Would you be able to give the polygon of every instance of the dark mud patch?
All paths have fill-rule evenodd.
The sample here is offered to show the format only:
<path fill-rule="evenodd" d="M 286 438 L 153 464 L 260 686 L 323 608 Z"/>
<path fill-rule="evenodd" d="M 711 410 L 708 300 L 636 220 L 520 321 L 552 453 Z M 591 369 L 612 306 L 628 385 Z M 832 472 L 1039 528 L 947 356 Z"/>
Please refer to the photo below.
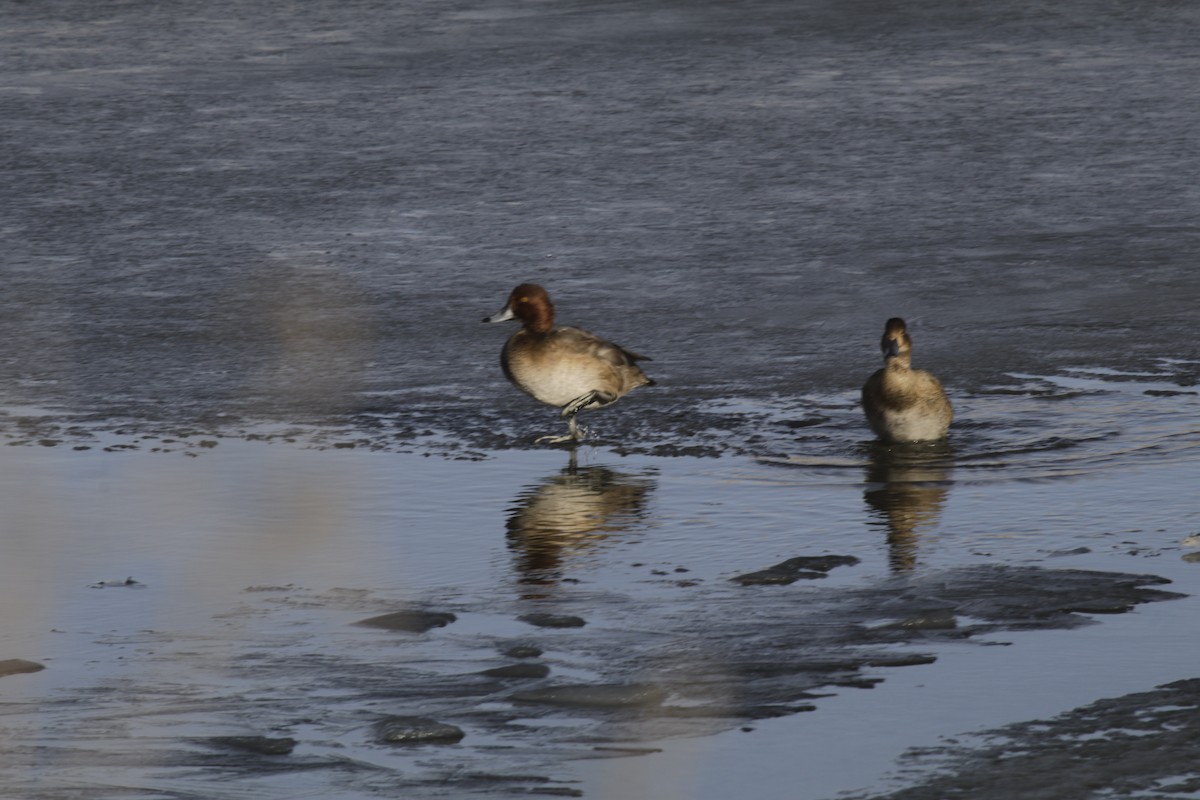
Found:
<path fill-rule="evenodd" d="M 29 763 L 31 742 L 73 768 L 61 778 L 42 775 L 34 792 L 21 768 L 0 766 L 0 785 L 22 796 L 61 800 L 117 764 L 144 786 L 183 796 L 235 781 L 283 787 L 289 774 L 303 769 L 307 786 L 344 798 L 368 797 L 382 790 L 418 797 L 573 788 L 523 778 L 560 770 L 570 759 L 612 757 L 631 747 L 640 753 L 663 738 L 713 734 L 767 718 L 822 710 L 821 699 L 835 692 L 877 687 L 893 669 L 932 663 L 943 648 L 998 643 L 997 636 L 1020 630 L 1070 629 L 1094 620 L 1084 610 L 1116 611 L 1180 596 L 1157 587 L 1166 581 L 1155 576 L 1024 567 L 965 567 L 918 577 L 899 575 L 850 588 L 825 585 L 692 587 L 667 600 L 588 591 L 580 586 L 560 592 L 552 609 L 520 596 L 474 602 L 432 598 L 441 608 L 450 608 L 462 623 L 403 638 L 335 623 L 343 614 L 398 605 L 372 591 L 290 589 L 247 595 L 250 604 L 222 617 L 222 635 L 107 636 L 106 647 L 137 647 L 136 679 L 117 673 L 75 690 L 62 690 L 36 703 L 0 709 L 0 765 Z M 526 613 L 576 613 L 603 617 L 585 628 L 547 629 L 540 644 L 479 632 L 477 613 L 516 619 Z M 295 742 L 295 752 L 284 757 L 257 746 L 225 746 L 213 753 L 217 731 L 252 729 L 271 740 Z M 516 647 L 540 657 L 515 675 L 495 657 Z M 77 734 L 84 721 L 105 733 L 81 742 Z M 396 747 L 411 741 L 438 742 L 440 746 Z M 325 620 L 326 632 L 314 637 L 311 626 Z M 510 774 L 512 781 L 471 776 Z"/>
<path fill-rule="evenodd" d="M 5 659 L 0 661 L 0 677 L 19 674 L 24 674 L 38 672 L 44 670 L 45 666 L 39 663 L 30 661 L 23 659 Z"/>
<path fill-rule="evenodd" d="M 945 800 L 964 797 L 974 800 L 1008 800 L 1017 796 L 1026 800 L 1083 800 L 1087 798 L 1193 798 L 1200 790 L 1200 679 L 1189 679 L 1170 683 L 1149 691 L 1098 701 L 1047 720 L 1023 722 L 983 733 L 984 743 L 973 748 L 959 745 L 910 751 L 904 758 L 907 771 L 917 770 L 934 773 L 915 785 L 892 793 L 869 796 L 869 800 Z M 866 795 L 858 795 L 855 800 L 868 800 Z"/>
<path fill-rule="evenodd" d="M 225 736 L 209 738 L 208 743 L 215 747 L 266 756 L 280 756 L 292 754 L 297 741 L 289 737 L 240 736 Z"/>
<path fill-rule="evenodd" d="M 565 614 L 539 613 L 520 615 L 519 620 L 535 627 L 548 628 L 580 628 L 586 625 L 586 620 L 579 616 Z"/>
<path fill-rule="evenodd" d="M 123 579 L 110 579 L 102 580 L 90 585 L 90 588 L 95 588 L 99 589 L 117 587 L 139 589 L 145 588 L 145 584 L 130 577 Z"/>
<path fill-rule="evenodd" d="M 636 708 L 659 705 L 667 698 L 667 691 L 659 686 L 632 684 L 606 685 L 552 685 L 513 694 L 510 698 L 516 702 L 579 708 L 613 709 Z"/>
<path fill-rule="evenodd" d="M 1092 622 L 1088 614 L 1122 613 L 1141 603 L 1181 598 L 1183 594 L 1147 587 L 1171 583 L 1167 579 L 1152 575 L 1140 575 L 1083 570 L 1044 570 L 1010 566 L 990 566 L 952 570 L 896 582 L 905 589 L 882 604 L 880 609 L 902 617 L 901 621 L 951 615 L 981 620 L 984 624 L 958 628 L 961 634 L 974 634 L 991 629 L 1009 630 L 1067 628 Z M 930 626 L 919 625 L 914 629 L 928 631 Z M 901 625 L 892 630 L 914 630 Z M 1055 576 L 1053 581 L 1045 581 L 1047 575 Z"/>
<path fill-rule="evenodd" d="M 852 556 L 826 556 L 808 557 L 802 556 L 789 559 L 762 570 L 733 577 L 729 580 L 745 585 L 786 585 L 801 579 L 811 579 L 824 578 L 827 572 L 838 566 L 850 566 L 859 563 L 859 559 Z"/>
<path fill-rule="evenodd" d="M 375 724 L 374 729 L 377 740 L 389 744 L 414 745 L 412 744 L 450 744 L 459 742 L 464 736 L 464 731 L 456 726 L 421 717 L 404 717 L 398 716 L 384 719 Z"/>
<path fill-rule="evenodd" d="M 536 663 L 518 663 L 484 670 L 480 674 L 487 677 L 511 679 L 520 679 L 543 678 L 549 675 L 550 669 L 547 665 Z"/>
<path fill-rule="evenodd" d="M 449 612 L 440 612 L 415 609 L 405 609 L 357 621 L 356 625 L 378 628 L 385 630 L 418 633 L 423 633 L 435 628 L 443 627 L 456 621 L 456 615 Z"/>
<path fill-rule="evenodd" d="M 535 645 L 529 644 L 513 644 L 502 647 L 501 653 L 511 658 L 536 658 L 543 654 L 543 649 Z"/>

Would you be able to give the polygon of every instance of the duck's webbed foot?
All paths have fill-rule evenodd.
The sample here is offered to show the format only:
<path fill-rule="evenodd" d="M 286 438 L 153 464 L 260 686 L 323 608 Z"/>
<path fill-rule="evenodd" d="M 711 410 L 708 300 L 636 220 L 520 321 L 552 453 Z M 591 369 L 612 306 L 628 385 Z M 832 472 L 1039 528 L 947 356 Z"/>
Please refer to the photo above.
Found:
<path fill-rule="evenodd" d="M 535 444 L 550 444 L 577 443 L 581 438 L 573 433 L 569 435 L 561 435 L 557 436 L 549 435 L 539 437 L 535 440 Z"/>
<path fill-rule="evenodd" d="M 570 442 L 577 443 L 583 440 L 587 434 L 587 430 L 579 426 L 574 415 L 567 417 L 570 434 L 563 436 L 543 436 L 538 438 L 535 443 L 557 444 Z"/>

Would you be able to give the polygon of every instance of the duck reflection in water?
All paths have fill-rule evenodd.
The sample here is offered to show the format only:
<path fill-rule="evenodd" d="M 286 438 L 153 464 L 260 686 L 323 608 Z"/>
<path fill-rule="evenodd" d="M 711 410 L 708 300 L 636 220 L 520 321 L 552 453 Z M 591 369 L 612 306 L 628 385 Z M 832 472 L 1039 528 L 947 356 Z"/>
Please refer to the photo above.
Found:
<path fill-rule="evenodd" d="M 921 536 L 937 525 L 950 488 L 954 453 L 950 444 L 944 440 L 939 442 L 894 444 L 871 443 L 869 452 L 864 499 L 873 517 L 887 529 L 890 565 L 893 571 L 910 571 L 916 566 Z"/>
<path fill-rule="evenodd" d="M 552 586 L 562 580 L 566 564 L 572 557 L 602 545 L 610 537 L 627 532 L 644 521 L 649 494 L 655 482 L 646 476 L 631 476 L 600 466 L 578 466 L 573 451 L 567 466 L 559 472 L 524 490 L 517 498 L 506 523 L 508 543 L 514 553 L 521 583 Z"/>

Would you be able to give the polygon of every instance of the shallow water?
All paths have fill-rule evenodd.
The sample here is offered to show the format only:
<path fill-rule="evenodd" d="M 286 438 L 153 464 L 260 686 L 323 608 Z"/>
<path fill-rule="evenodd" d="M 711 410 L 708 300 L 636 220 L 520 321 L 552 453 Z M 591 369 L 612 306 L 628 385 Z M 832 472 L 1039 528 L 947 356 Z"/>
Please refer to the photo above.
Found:
<path fill-rule="evenodd" d="M 573 467 L 563 452 L 499 452 L 476 462 L 231 438 L 196 451 L 123 450 L 9 447 L 1 449 L 0 489 L 10 524 L 2 584 L 11 609 L 4 654 L 43 662 L 45 672 L 4 678 L 5 785 L 32 797 L 58 798 L 86 786 L 99 798 L 191 791 L 208 796 L 370 796 L 384 785 L 403 786 L 407 797 L 493 793 L 514 785 L 580 789 L 590 796 L 718 797 L 751 780 L 765 797 L 792 796 L 802 774 L 807 798 L 881 785 L 905 749 L 978 728 L 1053 712 L 1191 674 L 1193 597 L 1152 603 L 1089 628 L 1063 630 L 1035 620 L 989 623 L 970 637 L 918 632 L 889 644 L 860 634 L 912 613 L 894 599 L 909 594 L 943 606 L 942 584 L 963 568 L 1085 569 L 1166 576 L 1190 596 L 1198 577 L 1181 542 L 1198 524 L 1191 496 L 1199 463 L 1168 447 L 1160 460 L 1049 478 L 1046 453 L 1030 451 L 961 481 L 943 474 L 880 481 L 875 465 L 786 466 L 736 457 L 704 459 L 619 456 L 605 449 L 581 448 Z M 736 711 L 691 720 L 518 706 L 509 697 L 524 685 L 631 682 L 669 686 L 671 705 L 739 703 Z M 462 744 L 415 751 L 377 745 L 369 734 L 373 720 L 393 713 L 430 715 L 464 727 Z M 848 554 L 861 562 L 791 586 L 741 587 L 727 580 L 795 555 Z M 412 604 L 458 615 L 454 624 L 422 634 L 383 633 L 350 623 Z M 543 648 L 550 679 L 496 683 L 473 675 L 511 662 L 500 651 L 520 641 Z M 234 735 L 291 736 L 299 743 L 284 761 L 216 752 L 207 740 Z M 578 614 L 588 622 L 583 629 L 540 629 L 518 620 L 531 611 Z M 840 659 L 848 665 L 814 677 L 791 665 L 785 682 L 753 676 L 781 665 Z M 614 752 L 596 747 L 663 751 L 632 760 L 577 761 Z M 1025 593 L 976 573 L 977 593 Z M 754 708 L 798 709 L 814 712 L 756 720 Z M 915 655 L 916 667 L 849 667 Z M 980 622 L 966 603 L 956 615 L 963 633 Z"/>
<path fill-rule="evenodd" d="M 930 631 L 881 645 L 874 627 L 909 609 L 891 598 L 916 593 L 956 607 L 960 630 L 984 625 L 935 588 L 1007 573 L 1033 597 L 1038 576 L 1073 569 L 1161 575 L 1192 596 L 1198 567 L 1181 541 L 1200 530 L 1194 499 L 1200 465 L 1196 152 L 1197 11 L 1186 4 L 939 3 L 901 9 L 874 3 L 409 2 L 92 4 L 66 0 L 0 9 L 3 156 L 0 437 L 0 506 L 5 510 L 0 590 L 10 609 L 0 656 L 38 660 L 46 671 L 0 678 L 4 790 L 30 797 L 344 797 L 579 789 L 593 797 L 724 797 L 751 783 L 762 797 L 831 797 L 843 790 L 885 791 L 911 778 L 886 778 L 906 748 L 1193 675 L 1192 598 L 1148 603 L 1080 629 L 997 617 L 968 637 Z M 547 285 L 561 317 L 651 356 L 652 386 L 584 419 L 592 438 L 576 455 L 533 443 L 563 423 L 503 382 L 496 359 L 509 328 L 478 324 L 523 279 Z M 887 449 L 871 443 L 856 402 L 885 318 L 908 317 L 920 364 L 944 379 L 957 411 L 945 444 Z M 544 647 L 553 682 L 658 681 L 678 703 L 737 707 L 721 718 L 515 709 L 507 686 L 472 674 L 502 664 L 505 644 L 529 639 Z M 383 714 L 442 714 L 468 731 L 461 745 L 402 751 L 372 742 L 370 727 Z M 740 586 L 727 580 L 797 556 L 853 555 L 859 562 L 789 586 Z M 422 634 L 388 634 L 350 624 L 408 603 L 457 614 L 454 624 Z M 275 761 L 212 747 L 221 735 L 294 736 L 295 754 Z M 582 615 L 584 629 L 535 629 L 517 618 L 533 609 Z M 585 761 L 598 745 L 661 749 L 651 756 Z M 795 671 L 783 681 L 752 658 L 760 649 Z M 934 663 L 883 668 L 879 648 Z M 832 678 L 810 670 L 822 657 L 842 664 Z"/>

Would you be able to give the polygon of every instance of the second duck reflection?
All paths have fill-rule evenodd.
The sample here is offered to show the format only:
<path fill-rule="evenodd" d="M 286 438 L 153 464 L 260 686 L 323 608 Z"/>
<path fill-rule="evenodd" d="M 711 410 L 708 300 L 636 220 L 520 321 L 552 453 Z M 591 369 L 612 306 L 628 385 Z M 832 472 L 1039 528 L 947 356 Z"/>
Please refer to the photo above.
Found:
<path fill-rule="evenodd" d="M 922 537 L 937 525 L 952 482 L 954 449 L 944 440 L 939 442 L 892 445 L 877 443 L 871 444 L 865 474 L 864 499 L 875 524 L 886 528 L 890 566 L 893 571 L 909 571 L 916 566 Z"/>
<path fill-rule="evenodd" d="M 573 451 L 567 466 L 557 473 L 526 489 L 517 496 L 506 522 L 508 544 L 514 555 L 521 583 L 551 587 L 563 579 L 567 563 L 645 524 L 649 495 L 655 485 L 654 479 L 643 475 L 627 475 L 602 466 L 579 466 Z"/>

